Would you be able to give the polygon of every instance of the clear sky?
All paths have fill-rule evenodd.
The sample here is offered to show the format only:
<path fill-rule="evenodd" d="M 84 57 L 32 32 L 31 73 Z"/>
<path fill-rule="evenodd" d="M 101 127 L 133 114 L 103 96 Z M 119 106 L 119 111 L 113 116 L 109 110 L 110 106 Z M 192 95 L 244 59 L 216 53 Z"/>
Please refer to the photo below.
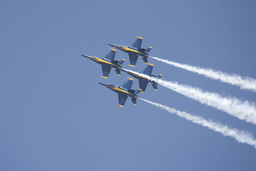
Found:
<path fill-rule="evenodd" d="M 238 170 L 256 171 L 256 150 L 250 145 L 238 143 L 233 138 L 227 137 L 198 125 L 139 100 L 135 107 L 128 98 L 124 108 L 119 108 L 117 94 L 97 83 L 99 82 L 120 85 L 126 81 L 128 76 L 124 72 L 119 78 L 112 69 L 108 79 L 101 78 L 102 71 L 100 65 L 82 57 L 81 54 L 103 57 L 110 51 L 108 43 L 128 45 L 132 44 L 138 35 L 143 37 L 142 47 L 153 46 L 150 55 L 178 62 L 256 78 L 256 18 L 256 1 L 220 0 L 213 1 L 207 0 L 181 0 L 152 1 L 132 0 L 128 1 L 112 0 L 105 1 L 93 0 L 61 0 L 49 1 L 29 0 L 17 1 L 1 0 L 0 5 L 0 107 L 0 170 L 4 171 L 87 170 L 110 170 L 114 171 L 125 170 L 139 171 L 168 170 Z M 140 95 L 140 97 L 153 101 L 236 128 L 250 132 L 256 137 L 256 126 L 231 116 L 226 113 L 204 105 L 159 85 L 157 93 L 149 84 L 145 93 Z M 256 93 L 206 78 L 149 58 L 150 63 L 154 64 L 153 74 L 163 74 L 163 79 L 193 86 L 228 97 L 234 97 L 252 102 L 256 101 Z M 146 66 L 140 57 L 135 68 L 128 67 L 128 55 L 118 50 L 115 59 L 125 59 L 124 68 L 140 71 Z M 138 81 L 134 80 L 133 88 L 138 89 Z"/>

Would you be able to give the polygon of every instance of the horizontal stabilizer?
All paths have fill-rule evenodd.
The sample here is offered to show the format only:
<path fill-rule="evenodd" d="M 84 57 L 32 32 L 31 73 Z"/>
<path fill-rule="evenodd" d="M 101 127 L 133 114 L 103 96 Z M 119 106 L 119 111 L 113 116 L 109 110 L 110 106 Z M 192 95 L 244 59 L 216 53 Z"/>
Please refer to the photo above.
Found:
<path fill-rule="evenodd" d="M 131 99 L 134 105 L 138 104 L 137 103 L 136 98 L 132 97 Z"/>
<path fill-rule="evenodd" d="M 148 57 L 142 56 L 143 61 L 147 64 L 148 64 Z"/>
<path fill-rule="evenodd" d="M 159 75 L 155 76 L 157 75 L 151 75 L 151 76 L 156 78 L 159 79 L 164 75 L 160 74 Z"/>
<path fill-rule="evenodd" d="M 155 77 L 159 79 L 162 77 L 162 74 L 160 74 Z"/>
<path fill-rule="evenodd" d="M 116 72 L 119 77 L 121 74 L 119 67 L 118 69 L 115 69 Z"/>
<path fill-rule="evenodd" d="M 157 83 L 153 82 L 155 83 L 151 83 L 151 84 L 155 91 L 157 91 Z"/>

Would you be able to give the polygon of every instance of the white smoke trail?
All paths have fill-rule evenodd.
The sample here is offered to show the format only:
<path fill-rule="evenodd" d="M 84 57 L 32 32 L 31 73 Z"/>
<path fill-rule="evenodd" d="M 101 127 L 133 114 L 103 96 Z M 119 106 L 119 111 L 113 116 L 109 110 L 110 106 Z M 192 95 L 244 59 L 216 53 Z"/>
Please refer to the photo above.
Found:
<path fill-rule="evenodd" d="M 196 73 L 200 75 L 203 75 L 214 80 L 219 80 L 219 81 L 233 85 L 239 86 L 241 89 L 245 89 L 253 91 L 256 91 L 256 80 L 252 78 L 248 77 L 241 77 L 240 75 L 234 74 L 230 74 L 219 71 L 217 71 L 210 69 L 197 67 L 185 64 L 182 64 L 164 59 L 162 59 L 157 57 L 149 56 L 154 59 L 170 65 L 190 71 Z"/>
<path fill-rule="evenodd" d="M 256 150 L 256 141 L 251 134 L 237 129 L 231 128 L 228 127 L 228 126 L 217 123 L 210 120 L 206 120 L 201 117 L 192 115 L 188 113 L 174 109 L 164 105 L 154 102 L 144 99 L 140 98 L 139 99 L 144 101 L 155 106 L 167 111 L 167 112 L 175 114 L 183 118 L 192 122 L 208 128 L 216 132 L 220 133 L 224 136 L 228 136 L 234 138 L 237 142 L 241 143 L 245 143 L 255 147 Z"/>
<path fill-rule="evenodd" d="M 190 98 L 196 100 L 205 105 L 213 107 L 217 109 L 225 112 L 233 116 L 251 123 L 256 124 L 256 107 L 254 103 L 246 101 L 242 101 L 236 98 L 232 97 L 228 98 L 229 97 L 223 97 L 216 93 L 209 92 L 205 91 L 200 90 L 202 89 L 191 87 L 191 86 L 179 84 L 175 82 L 167 81 L 160 79 L 154 78 L 147 75 L 143 74 L 133 71 L 125 69 L 123 69 L 136 74 L 137 74 L 141 76 L 157 83 L 165 87 Z"/>

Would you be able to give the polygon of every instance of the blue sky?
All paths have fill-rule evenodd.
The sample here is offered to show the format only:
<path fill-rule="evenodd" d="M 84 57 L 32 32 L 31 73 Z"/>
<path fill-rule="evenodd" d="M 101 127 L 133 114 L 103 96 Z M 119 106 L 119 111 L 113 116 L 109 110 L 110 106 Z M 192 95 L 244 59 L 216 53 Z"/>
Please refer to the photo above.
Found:
<path fill-rule="evenodd" d="M 256 78 L 255 66 L 256 42 L 255 1 L 136 1 L 119 1 L 115 0 L 105 1 L 28 1 L 4 1 L 0 1 L 0 17 L 1 21 L 0 36 L 0 76 L 1 80 L 0 93 L 0 170 L 107 170 L 249 170 L 256 170 L 256 150 L 251 146 L 236 142 L 233 138 L 227 137 L 173 115 L 142 101 L 135 107 L 128 98 L 124 108 L 119 108 L 117 94 L 99 85 L 98 82 L 120 85 L 127 80 L 127 75 L 123 72 L 120 78 L 112 71 L 108 79 L 101 78 L 101 69 L 99 65 L 82 57 L 81 54 L 104 57 L 109 51 L 108 43 L 130 45 L 139 36 L 143 37 L 143 47 L 153 46 L 150 55 L 178 62 Z M 159 85 L 159 91 L 155 92 L 150 85 L 141 97 L 153 101 L 236 128 L 251 132 L 256 137 L 255 125 L 242 121 L 212 107 L 208 107 Z M 237 87 L 226 84 L 150 59 L 154 66 L 153 74 L 163 74 L 163 79 L 189 85 L 226 96 L 256 102 L 256 92 L 241 90 Z M 146 67 L 140 57 L 135 68 L 128 67 L 128 55 L 118 50 L 115 59 L 125 59 L 124 68 L 140 71 Z M 133 87 L 138 89 L 138 83 L 135 79 Z"/>

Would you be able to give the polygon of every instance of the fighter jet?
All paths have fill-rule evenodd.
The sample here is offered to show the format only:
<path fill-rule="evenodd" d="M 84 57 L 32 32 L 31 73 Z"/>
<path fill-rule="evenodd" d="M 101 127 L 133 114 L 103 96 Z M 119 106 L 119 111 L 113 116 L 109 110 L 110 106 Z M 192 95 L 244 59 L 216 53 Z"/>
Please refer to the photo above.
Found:
<path fill-rule="evenodd" d="M 138 104 L 136 102 L 137 97 L 138 99 L 138 95 L 140 92 L 140 90 L 131 89 L 132 83 L 133 83 L 133 79 L 129 78 L 128 77 L 128 81 L 127 81 L 121 86 L 117 86 L 110 84 L 100 83 L 99 81 L 99 85 L 100 84 L 107 87 L 108 88 L 117 93 L 118 93 L 118 95 L 119 105 L 117 106 L 123 107 L 126 101 L 128 96 L 130 97 L 134 105 Z"/>
<path fill-rule="evenodd" d="M 121 69 L 121 71 L 123 71 L 132 76 L 138 79 L 139 83 L 139 86 L 142 93 L 144 93 L 146 88 L 148 84 L 149 81 L 153 87 L 156 92 L 157 90 L 157 83 L 153 81 L 151 81 L 144 77 L 134 73 L 126 70 L 127 69 Z M 162 74 L 156 75 L 158 76 L 154 75 L 150 75 L 152 74 L 153 66 L 153 64 L 149 64 L 141 73 L 152 77 L 158 78 L 158 79 L 162 77 Z"/>
<path fill-rule="evenodd" d="M 129 54 L 130 64 L 130 66 L 135 67 L 136 61 L 137 63 L 138 55 L 142 56 L 142 60 L 143 59 L 145 63 L 148 63 L 148 59 L 147 59 L 149 55 L 149 51 L 153 48 L 151 47 L 146 48 L 148 49 L 144 48 L 141 48 L 142 41 L 142 37 L 138 37 L 137 35 L 137 40 L 130 46 L 125 46 L 112 44 L 108 44 L 111 46 L 116 47 L 116 48 L 121 50 Z"/>
<path fill-rule="evenodd" d="M 108 78 L 108 76 L 111 70 L 111 68 L 112 66 L 115 70 L 118 76 L 120 76 L 121 72 L 120 74 L 120 69 L 121 69 L 123 62 L 124 64 L 125 59 L 120 60 L 122 61 L 116 60 L 114 60 L 116 51 L 115 49 L 111 49 L 111 50 L 104 58 L 100 58 L 86 55 L 81 55 L 84 57 L 91 59 L 91 60 L 96 62 L 97 63 L 102 65 L 102 68 L 103 76 L 100 77 L 107 78 Z"/>

